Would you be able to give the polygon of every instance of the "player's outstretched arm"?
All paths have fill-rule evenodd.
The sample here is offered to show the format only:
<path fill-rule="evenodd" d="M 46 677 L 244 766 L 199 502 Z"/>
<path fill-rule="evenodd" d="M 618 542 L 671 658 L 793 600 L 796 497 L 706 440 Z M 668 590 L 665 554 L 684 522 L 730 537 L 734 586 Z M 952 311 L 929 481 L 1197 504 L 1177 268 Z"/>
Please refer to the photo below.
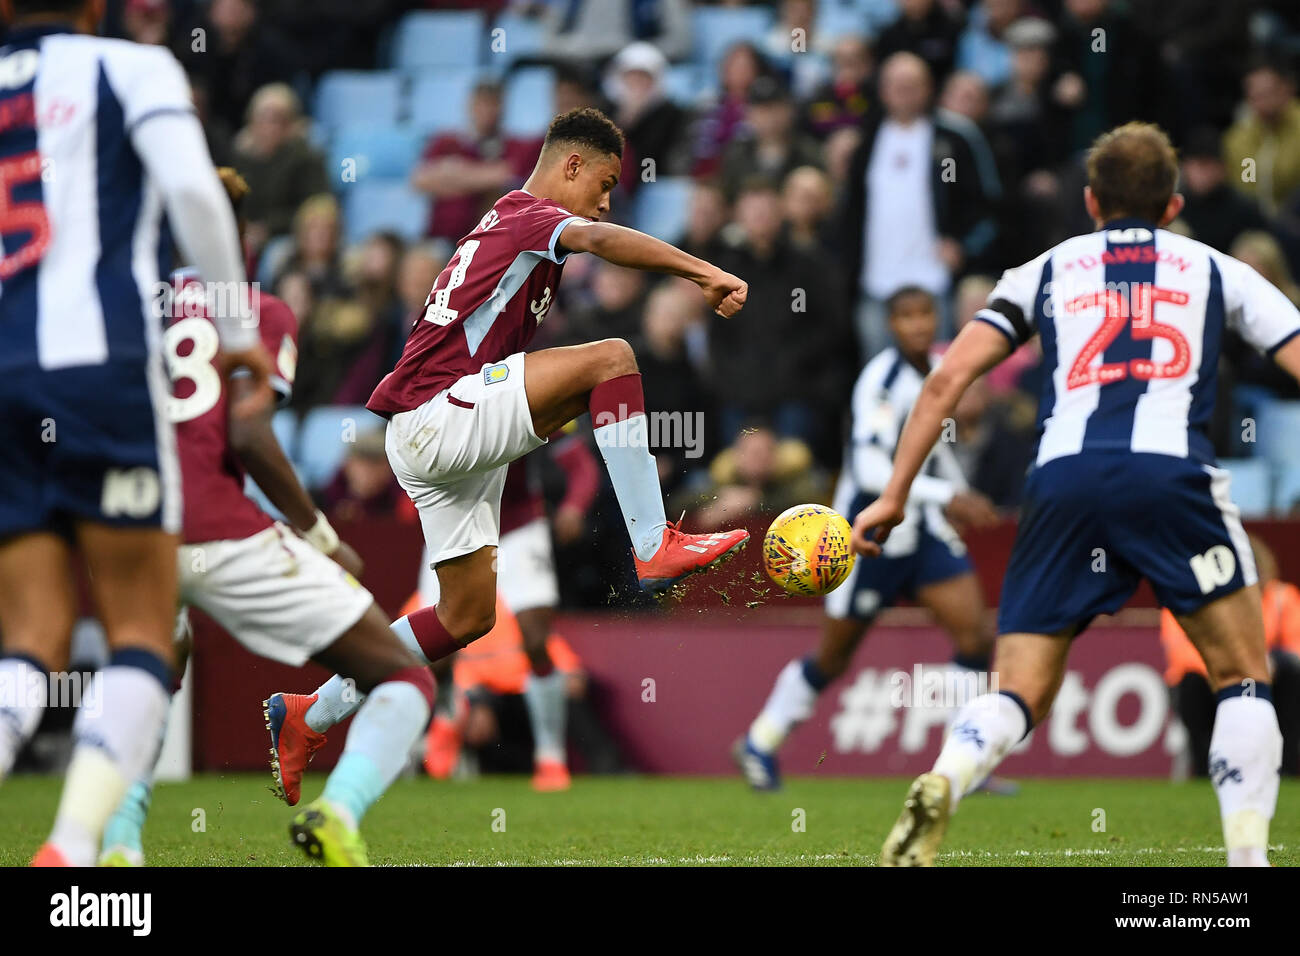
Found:
<path fill-rule="evenodd" d="M 585 222 L 568 224 L 560 234 L 559 244 L 562 249 L 572 252 L 589 252 L 616 265 L 670 274 L 691 280 L 699 286 L 710 306 L 720 315 L 730 318 L 744 306 L 747 295 L 747 285 L 743 280 L 683 251 L 668 243 L 633 229 L 610 223 Z"/>
<path fill-rule="evenodd" d="M 962 330 L 937 367 L 929 374 L 904 426 L 895 451 L 892 474 L 884 490 L 875 501 L 855 517 L 853 525 L 853 543 L 855 551 L 870 556 L 879 556 L 882 544 L 894 526 L 901 522 L 912 484 L 941 433 L 944 420 L 952 415 L 961 396 L 973 381 L 1010 354 L 1010 344 L 1005 334 L 987 323 L 976 321 L 970 323 Z"/>
<path fill-rule="evenodd" d="M 231 418 L 228 429 L 229 444 L 250 476 L 271 502 L 284 516 L 290 525 L 319 550 L 335 560 L 349 572 L 359 577 L 363 569 L 359 556 L 345 543 L 341 542 L 326 518 L 316 508 L 279 444 L 271 425 L 270 411 L 262 415 L 239 419 Z M 254 387 L 246 378 L 237 378 L 230 381 L 231 402 L 237 400 Z"/>

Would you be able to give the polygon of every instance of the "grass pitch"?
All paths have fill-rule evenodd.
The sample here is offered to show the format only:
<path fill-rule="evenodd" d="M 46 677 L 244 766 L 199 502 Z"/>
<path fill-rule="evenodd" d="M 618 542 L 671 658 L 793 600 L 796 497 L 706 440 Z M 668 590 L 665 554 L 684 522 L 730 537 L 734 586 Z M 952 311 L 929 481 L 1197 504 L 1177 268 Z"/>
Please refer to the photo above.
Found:
<path fill-rule="evenodd" d="M 898 813 L 908 779 L 793 778 L 776 794 L 754 794 L 738 778 L 578 777 L 567 794 L 535 794 L 523 777 L 487 777 L 467 782 L 436 782 L 422 778 L 401 779 L 364 820 L 363 829 L 374 865 L 657 865 L 874 865 L 883 838 Z M 1207 781 L 1028 780 L 1016 797 L 977 794 L 965 799 L 949 830 L 940 865 L 1079 866 L 1221 866 L 1224 860 L 1216 799 Z M 286 835 L 291 812 L 268 792 L 269 775 L 200 775 L 189 782 L 159 784 L 144 837 L 148 863 L 175 866 L 307 866 Z M 57 778 L 18 776 L 0 787 L 0 865 L 25 865 L 50 827 L 62 782 Z M 1284 780 L 1271 836 L 1275 865 L 1300 864 L 1300 781 Z M 316 796 L 325 778 L 318 772 L 305 779 L 305 799 Z"/>

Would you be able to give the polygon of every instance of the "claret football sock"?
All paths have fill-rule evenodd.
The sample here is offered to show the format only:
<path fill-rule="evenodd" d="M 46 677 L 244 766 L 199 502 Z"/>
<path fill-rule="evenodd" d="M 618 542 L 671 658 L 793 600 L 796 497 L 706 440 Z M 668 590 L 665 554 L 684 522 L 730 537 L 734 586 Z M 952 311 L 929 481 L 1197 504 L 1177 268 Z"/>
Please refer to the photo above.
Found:
<path fill-rule="evenodd" d="M 151 652 L 137 648 L 115 650 L 108 665 L 96 677 L 74 723 L 74 748 L 50 841 L 73 867 L 95 865 L 103 829 L 125 794 L 128 784 L 147 775 L 155 758 L 160 732 L 167 716 L 172 680 L 169 666 Z"/>
<path fill-rule="evenodd" d="M 322 798 L 343 812 L 350 825 L 356 826 L 369 808 L 398 776 L 407 762 L 413 745 L 428 724 L 433 705 L 434 683 L 429 671 L 423 666 L 403 669 L 373 689 L 359 711 L 349 731 L 343 754 L 327 780 Z"/>
<path fill-rule="evenodd" d="M 1209 756 L 1211 780 L 1219 801 L 1229 866 L 1268 866 L 1267 849 L 1269 825 L 1275 811 L 1279 787 L 1279 771 L 1282 755 L 1282 740 L 1268 684 L 1255 683 L 1247 685 L 1235 685 L 1219 691 Z"/>
<path fill-rule="evenodd" d="M 649 561 L 659 548 L 667 524 L 656 462 L 649 449 L 649 433 L 640 374 L 632 373 L 603 382 L 592 389 L 589 406 L 592 418 L 593 434 L 610 476 L 636 556 L 643 561 Z"/>
<path fill-rule="evenodd" d="M 950 810 L 954 811 L 962 797 L 976 788 L 1031 729 L 1030 711 L 1018 695 L 1006 691 L 995 694 L 985 694 L 975 698 L 959 710 L 932 771 L 948 778 L 951 785 Z"/>
<path fill-rule="evenodd" d="M 39 725 L 47 703 L 49 681 L 44 666 L 34 659 L 21 655 L 14 655 L 0 658 L 0 782 L 4 779 L 12 768 L 18 754 L 30 739 Z"/>
<path fill-rule="evenodd" d="M 790 661 L 779 674 L 767 701 L 749 731 L 749 743 L 761 753 L 774 754 L 782 745 L 794 727 L 811 716 L 818 696 L 829 682 L 812 657 Z"/>

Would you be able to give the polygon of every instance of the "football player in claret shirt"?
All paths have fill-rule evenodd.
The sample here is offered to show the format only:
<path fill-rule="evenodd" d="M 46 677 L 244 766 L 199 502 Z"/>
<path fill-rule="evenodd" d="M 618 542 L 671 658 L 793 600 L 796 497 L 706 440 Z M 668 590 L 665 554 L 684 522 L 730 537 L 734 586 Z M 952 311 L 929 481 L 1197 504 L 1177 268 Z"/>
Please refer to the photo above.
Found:
<path fill-rule="evenodd" d="M 427 662 L 435 662 L 490 631 L 495 621 L 500 505 L 508 464 L 537 447 L 570 421 L 588 412 L 631 539 L 638 578 L 645 589 L 660 593 L 688 575 L 706 569 L 743 547 L 749 538 L 744 529 L 694 536 L 667 522 L 655 459 L 650 453 L 641 382 L 632 348 L 621 338 L 523 353 L 552 306 L 566 257 L 586 251 L 618 265 L 662 272 L 694 280 L 715 312 L 730 318 L 744 306 L 748 288 L 743 280 L 659 240 L 629 228 L 597 221 L 610 211 L 610 195 L 620 176 L 623 135 L 600 111 L 584 107 L 558 116 L 552 122 L 535 168 L 523 188 L 505 194 L 461 242 L 427 298 L 425 311 L 417 317 L 397 366 L 377 387 L 367 407 L 389 420 L 385 444 L 393 470 L 419 511 L 429 557 L 439 580 L 440 602 L 404 617 L 392 626 Z M 300 771 L 307 752 L 281 749 L 278 759 Z M 303 736 L 317 716 L 309 710 L 292 719 Z"/>
<path fill-rule="evenodd" d="M 216 330 L 204 307 L 203 285 L 195 272 L 179 272 L 163 348 L 174 387 L 169 411 L 176 428 L 184 490 L 183 543 L 177 556 L 181 604 L 201 608 L 253 653 L 297 667 L 310 660 L 347 675 L 359 694 L 367 695 L 349 732 L 342 757 L 331 773 L 320 798 L 304 807 L 289 824 L 295 846 L 329 865 L 366 865 L 367 854 L 357 826 L 362 816 L 398 774 L 429 720 L 435 691 L 431 673 L 394 637 L 385 614 L 350 572 L 361 572 L 358 556 L 341 541 L 301 485 L 272 431 L 270 413 L 244 421 L 229 421 L 226 393 L 237 398 L 248 384 L 237 378 L 224 388 L 215 368 Z M 297 321 L 287 306 L 273 296 L 255 293 L 262 339 L 273 360 L 272 387 L 287 401 L 295 374 Z M 106 829 L 101 860 L 108 865 L 138 865 L 141 861 L 140 832 L 149 801 L 150 772 L 134 784 Z M 244 494 L 245 471 L 286 519 L 276 522 Z M 236 209 L 248 186 L 228 168 L 221 175 Z M 283 717 L 268 700 L 266 717 L 274 753 Z M 276 775 L 281 788 L 296 788 L 297 780 Z"/>

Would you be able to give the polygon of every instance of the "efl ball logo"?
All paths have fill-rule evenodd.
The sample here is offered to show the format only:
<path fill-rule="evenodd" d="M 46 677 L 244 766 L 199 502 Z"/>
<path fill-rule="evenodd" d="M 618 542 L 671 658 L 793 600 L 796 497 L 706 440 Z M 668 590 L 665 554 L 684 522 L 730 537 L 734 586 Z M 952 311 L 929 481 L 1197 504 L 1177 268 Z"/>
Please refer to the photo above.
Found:
<path fill-rule="evenodd" d="M 771 579 L 793 595 L 816 596 L 828 593 L 844 582 L 852 568 L 855 558 L 850 546 L 851 529 L 847 521 L 835 511 L 822 505 L 808 504 L 788 509 L 776 518 L 765 535 L 763 551 L 764 566 Z"/>

